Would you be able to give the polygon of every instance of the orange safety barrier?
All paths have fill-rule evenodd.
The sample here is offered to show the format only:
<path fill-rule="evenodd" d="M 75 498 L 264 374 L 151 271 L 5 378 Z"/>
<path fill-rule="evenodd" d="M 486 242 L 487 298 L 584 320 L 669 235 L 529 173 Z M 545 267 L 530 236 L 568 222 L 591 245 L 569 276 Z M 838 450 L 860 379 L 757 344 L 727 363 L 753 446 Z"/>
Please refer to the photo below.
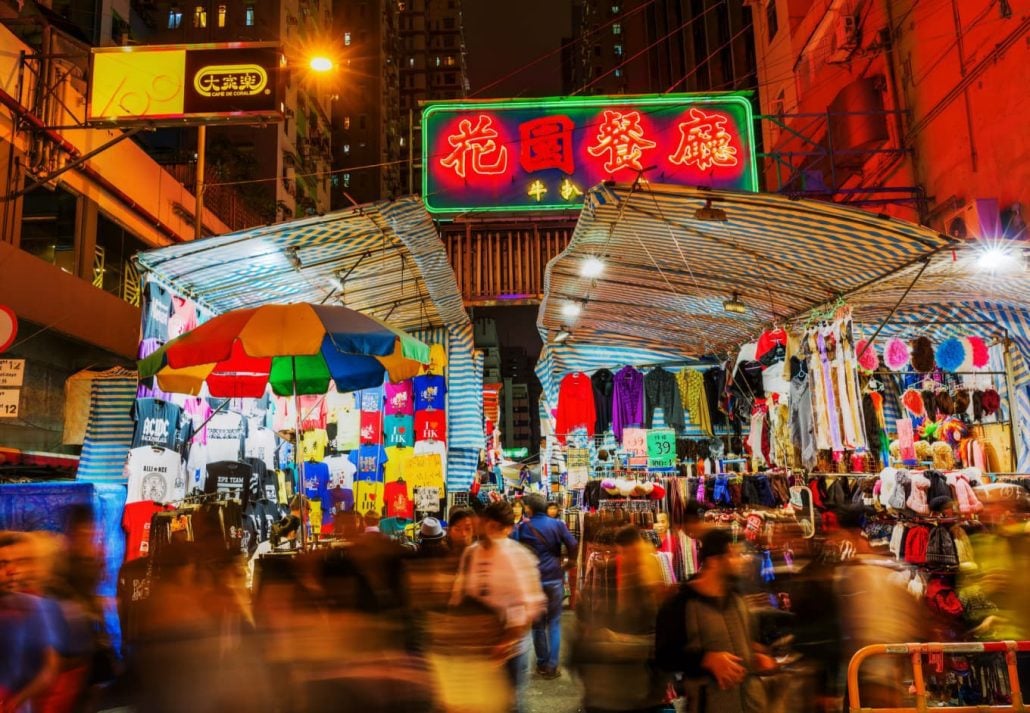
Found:
<path fill-rule="evenodd" d="M 984 713 L 988 711 L 1004 713 L 1027 713 L 1030 709 L 1024 704 L 1016 667 L 1016 653 L 1030 651 L 1030 641 L 1000 641 L 990 642 L 881 644 L 863 647 L 853 656 L 848 666 L 847 679 L 849 707 L 850 713 L 923 713 L 943 711 L 949 713 Z M 932 654 L 973 654 L 977 653 L 1005 653 L 1012 698 L 1010 705 L 938 706 L 929 707 L 923 674 L 923 657 Z M 911 655 L 915 696 L 915 707 L 870 708 L 861 706 L 859 690 L 859 670 L 865 659 L 877 655 Z"/>

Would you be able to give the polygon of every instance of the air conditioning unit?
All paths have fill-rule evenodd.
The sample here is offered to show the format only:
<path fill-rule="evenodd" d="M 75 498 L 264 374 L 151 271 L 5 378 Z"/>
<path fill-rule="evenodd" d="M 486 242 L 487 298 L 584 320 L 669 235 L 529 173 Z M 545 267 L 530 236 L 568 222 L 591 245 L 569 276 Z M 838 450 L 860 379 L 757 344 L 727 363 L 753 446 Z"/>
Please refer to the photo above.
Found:
<path fill-rule="evenodd" d="M 827 59 L 827 63 L 834 64 L 847 62 L 858 46 L 860 38 L 858 15 L 848 13 L 842 15 L 838 18 L 833 37 L 832 49 Z"/>
<path fill-rule="evenodd" d="M 998 200 L 994 198 L 980 198 L 970 200 L 961 205 L 956 209 L 944 213 L 938 226 L 941 231 L 951 237 L 961 240 L 974 240 L 982 238 L 992 239 L 1001 236 L 1001 224 Z"/>

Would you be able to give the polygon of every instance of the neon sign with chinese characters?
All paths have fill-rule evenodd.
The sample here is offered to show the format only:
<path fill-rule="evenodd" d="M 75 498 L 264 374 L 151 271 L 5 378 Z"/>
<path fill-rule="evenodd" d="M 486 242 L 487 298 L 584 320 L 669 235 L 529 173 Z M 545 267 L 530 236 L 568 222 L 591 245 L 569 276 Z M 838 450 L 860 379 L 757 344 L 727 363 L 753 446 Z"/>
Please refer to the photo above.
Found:
<path fill-rule="evenodd" d="M 542 100 L 494 100 L 478 102 L 433 102 L 423 108 L 423 199 L 430 213 L 477 211 L 560 210 L 579 209 L 585 192 L 598 183 L 610 180 L 629 182 L 641 175 L 651 182 L 751 191 L 758 190 L 750 101 L 744 94 L 726 94 L 593 97 L 570 97 Z"/>

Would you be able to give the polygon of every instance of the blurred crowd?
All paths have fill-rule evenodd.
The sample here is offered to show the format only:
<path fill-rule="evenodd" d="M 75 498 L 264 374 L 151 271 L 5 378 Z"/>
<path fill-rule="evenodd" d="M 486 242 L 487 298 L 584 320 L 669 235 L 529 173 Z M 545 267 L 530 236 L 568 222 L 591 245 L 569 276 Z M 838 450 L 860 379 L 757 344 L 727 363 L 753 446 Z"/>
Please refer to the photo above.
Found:
<path fill-rule="evenodd" d="M 958 574 L 955 596 L 965 604 L 960 615 L 945 621 L 914 598 L 891 564 L 846 520 L 819 545 L 823 555 L 786 562 L 773 578 L 735 530 L 698 523 L 690 532 L 700 543 L 700 569 L 687 581 L 670 584 L 659 566 L 655 537 L 644 537 L 636 524 L 618 526 L 612 541 L 618 568 L 602 607 L 592 592 L 575 592 L 578 543 L 552 504 L 534 492 L 513 504 L 498 498 L 473 509 L 454 508 L 444 522 L 430 517 L 420 522 L 414 546 L 392 538 L 376 515 L 338 517 L 333 547 L 299 548 L 307 504 L 298 497 L 266 546 L 249 560 L 197 532 L 172 533 L 172 541 L 151 557 L 123 566 L 117 603 L 122 629 L 117 653 L 104 624 L 104 603 L 96 595 L 103 547 L 88 508 L 71 511 L 65 534 L 0 532 L 0 713 L 69 713 L 125 706 L 138 711 L 224 711 L 302 713 L 332 711 L 524 711 L 531 681 L 573 677 L 581 691 L 580 709 L 587 713 L 683 710 L 699 713 L 845 711 L 844 678 L 850 656 L 867 643 L 1027 638 L 1030 554 L 1024 525 L 977 535 L 978 567 Z M 862 668 L 863 705 L 902 706 L 911 701 L 912 671 L 904 659 L 882 659 Z M 659 542 L 673 533 L 661 516 L 654 527 Z"/>

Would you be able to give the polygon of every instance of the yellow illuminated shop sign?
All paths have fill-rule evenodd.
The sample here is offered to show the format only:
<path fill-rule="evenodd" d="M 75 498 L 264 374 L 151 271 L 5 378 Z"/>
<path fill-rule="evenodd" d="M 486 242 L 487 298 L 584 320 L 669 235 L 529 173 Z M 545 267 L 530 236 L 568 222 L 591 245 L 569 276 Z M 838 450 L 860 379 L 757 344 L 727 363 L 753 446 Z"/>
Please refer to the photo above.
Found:
<path fill-rule="evenodd" d="M 282 50 L 273 43 L 236 43 L 224 45 L 208 45 L 96 48 L 92 52 L 88 107 L 90 123 L 129 124 L 137 122 L 175 124 L 212 118 L 245 122 L 259 118 L 262 122 L 282 118 L 279 86 Z"/>

